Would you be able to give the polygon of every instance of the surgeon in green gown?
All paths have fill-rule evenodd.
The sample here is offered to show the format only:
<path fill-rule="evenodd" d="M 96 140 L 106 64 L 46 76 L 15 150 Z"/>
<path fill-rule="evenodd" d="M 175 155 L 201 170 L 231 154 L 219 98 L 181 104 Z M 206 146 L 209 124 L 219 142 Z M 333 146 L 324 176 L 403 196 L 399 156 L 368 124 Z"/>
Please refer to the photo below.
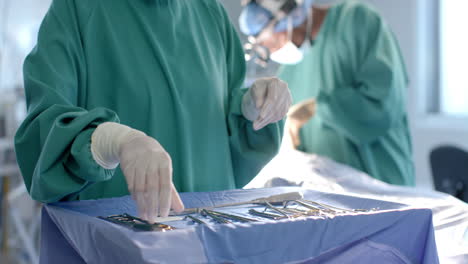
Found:
<path fill-rule="evenodd" d="M 253 2 L 246 6 L 240 18 L 241 31 L 249 35 L 255 35 L 261 44 L 269 48 L 272 53 L 271 58 L 283 64 L 279 76 L 289 84 L 295 104 L 315 98 L 315 105 L 306 103 L 301 104 L 315 107 L 315 115 L 299 130 L 299 150 L 325 156 L 365 172 L 375 178 L 391 184 L 411 186 L 415 184 L 411 140 L 408 125 L 405 102 L 408 80 L 404 62 L 396 38 L 380 15 L 368 5 L 354 1 L 345 1 L 332 5 L 316 5 L 313 0 L 306 0 L 296 6 L 287 20 L 266 32 L 269 21 L 278 16 L 278 11 L 267 4 L 272 0 L 265 0 L 261 6 Z"/>
<path fill-rule="evenodd" d="M 240 41 L 223 7 L 215 0 L 54 0 L 41 25 L 37 45 L 24 62 L 24 75 L 28 116 L 17 132 L 15 142 L 18 162 L 28 190 L 34 199 L 44 202 L 89 199 L 122 196 L 130 193 L 137 202 L 140 216 L 150 220 L 157 216 L 167 216 L 170 208 L 180 211 L 184 208 L 176 191 L 211 191 L 244 187 L 277 152 L 282 136 L 283 119 L 291 103 L 291 97 L 286 84 L 275 77 L 258 80 L 250 89 L 242 89 L 245 72 L 245 61 Z"/>

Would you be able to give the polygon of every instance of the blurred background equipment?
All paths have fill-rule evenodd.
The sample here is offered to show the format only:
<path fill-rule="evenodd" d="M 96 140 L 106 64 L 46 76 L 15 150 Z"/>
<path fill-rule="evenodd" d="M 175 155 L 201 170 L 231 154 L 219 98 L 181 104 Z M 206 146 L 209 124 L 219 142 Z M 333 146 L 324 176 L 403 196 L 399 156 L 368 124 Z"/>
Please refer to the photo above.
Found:
<path fill-rule="evenodd" d="M 442 192 L 447 193 L 463 201 L 468 202 L 468 152 L 455 146 L 440 146 L 431 151 L 430 159 L 435 189 Z"/>
<path fill-rule="evenodd" d="M 40 205 L 31 200 L 22 181 L 16 162 L 13 140 L 17 128 L 26 115 L 26 109 L 23 88 L 22 66 L 24 59 L 34 46 L 36 41 L 38 29 L 41 21 L 52 0 L 0 0 L 0 130 L 0 197 L 2 209 L 0 213 L 0 243 L 1 247 L 0 254 L 1 263 L 38 263 L 38 254 L 40 218 Z"/>

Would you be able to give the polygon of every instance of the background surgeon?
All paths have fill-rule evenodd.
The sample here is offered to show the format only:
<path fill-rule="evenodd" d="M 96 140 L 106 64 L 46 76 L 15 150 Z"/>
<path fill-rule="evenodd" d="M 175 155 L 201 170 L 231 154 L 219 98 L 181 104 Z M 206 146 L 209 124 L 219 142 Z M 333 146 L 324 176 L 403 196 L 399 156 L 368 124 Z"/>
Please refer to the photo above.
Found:
<path fill-rule="evenodd" d="M 288 115 L 293 142 L 301 150 L 329 157 L 335 160 L 366 172 L 375 178 L 389 183 L 401 185 L 414 185 L 414 170 L 412 160 L 412 151 L 405 104 L 405 96 L 408 80 L 404 62 L 396 39 L 387 25 L 376 11 L 364 4 L 354 1 L 346 1 L 332 6 L 312 5 L 314 1 L 308 0 L 299 1 L 289 0 L 276 1 L 266 0 L 262 1 L 248 1 L 240 18 L 241 30 L 246 34 L 256 36 L 257 42 L 271 50 L 271 59 L 285 65 L 280 72 L 280 77 L 286 81 L 291 89 L 296 105 Z M 285 17 L 285 10 L 290 10 L 289 15 Z"/>
<path fill-rule="evenodd" d="M 137 203 L 140 217 L 154 221 L 156 216 L 167 216 L 170 208 L 179 211 L 183 210 L 183 205 L 176 191 L 208 191 L 243 187 L 275 155 L 280 144 L 283 119 L 292 100 L 286 84 L 275 77 L 257 80 L 250 89 L 241 89 L 245 73 L 245 63 L 241 44 L 222 6 L 215 0 L 192 1 L 188 0 L 54 0 L 42 23 L 37 45 L 23 64 L 28 111 L 28 116 L 18 131 L 15 140 L 18 161 L 27 188 L 34 199 L 44 202 L 124 196 L 130 192 Z"/>

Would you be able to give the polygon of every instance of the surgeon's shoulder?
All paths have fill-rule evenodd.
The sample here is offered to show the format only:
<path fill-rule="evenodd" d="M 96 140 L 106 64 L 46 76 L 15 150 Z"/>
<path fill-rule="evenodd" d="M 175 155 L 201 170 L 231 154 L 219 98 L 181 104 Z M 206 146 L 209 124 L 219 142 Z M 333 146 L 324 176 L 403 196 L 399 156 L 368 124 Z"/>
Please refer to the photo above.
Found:
<path fill-rule="evenodd" d="M 386 30 L 385 24 L 381 16 L 374 8 L 367 4 L 355 1 L 345 1 L 333 7 L 333 11 L 330 10 L 333 15 L 335 21 L 334 23 L 336 32 L 348 45 L 365 50 L 369 48 L 377 39 L 384 30 Z"/>
<path fill-rule="evenodd" d="M 217 0 L 198 0 L 201 4 L 205 6 L 215 18 L 215 19 L 224 20 L 229 19 L 227 16 L 227 14 L 222 4 Z"/>
<path fill-rule="evenodd" d="M 227 34 L 231 31 L 233 27 L 228 15 L 222 4 L 217 0 L 197 0 L 201 4 L 204 6 L 210 15 L 212 20 L 212 24 L 220 31 L 223 36 L 224 40 L 225 39 L 227 38 Z"/>
<path fill-rule="evenodd" d="M 67 16 L 78 19 L 81 21 L 86 22 L 94 11 L 97 5 L 106 0 L 53 0 L 49 9 L 48 13 L 53 13 L 60 16 Z"/>
<path fill-rule="evenodd" d="M 337 9 L 338 15 L 340 22 L 343 26 L 352 27 L 358 26 L 363 29 L 366 28 L 371 29 L 377 27 L 381 24 L 383 20 L 381 16 L 371 5 L 358 1 L 351 0 L 353 1 L 345 1 L 335 7 Z"/>

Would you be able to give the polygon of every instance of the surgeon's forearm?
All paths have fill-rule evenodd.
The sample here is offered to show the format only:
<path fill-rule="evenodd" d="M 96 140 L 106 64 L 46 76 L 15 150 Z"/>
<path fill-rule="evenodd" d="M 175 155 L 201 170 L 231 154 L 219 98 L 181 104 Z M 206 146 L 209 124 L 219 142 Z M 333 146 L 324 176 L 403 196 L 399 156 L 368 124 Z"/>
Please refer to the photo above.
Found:
<path fill-rule="evenodd" d="M 383 135 L 390 129 L 396 117 L 402 115 L 398 111 L 394 111 L 387 102 L 374 100 L 367 97 L 358 92 L 352 87 L 337 89 L 337 92 L 330 95 L 320 94 L 317 99 L 317 112 L 323 122 L 349 138 L 357 144 L 364 144 L 374 140 Z"/>

